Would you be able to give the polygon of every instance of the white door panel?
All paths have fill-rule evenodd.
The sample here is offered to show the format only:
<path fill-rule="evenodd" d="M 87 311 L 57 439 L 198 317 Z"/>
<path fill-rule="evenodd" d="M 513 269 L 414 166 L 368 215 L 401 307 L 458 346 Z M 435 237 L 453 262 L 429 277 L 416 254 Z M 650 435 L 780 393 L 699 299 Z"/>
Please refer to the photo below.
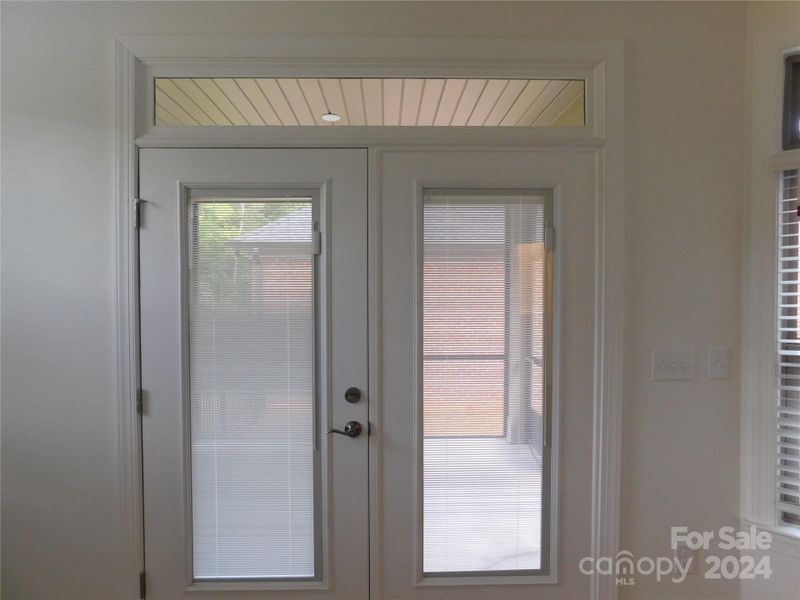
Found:
<path fill-rule="evenodd" d="M 367 390 L 366 231 L 366 154 L 365 150 L 147 149 L 140 152 L 140 195 L 145 200 L 140 237 L 142 384 L 147 398 L 142 422 L 147 598 L 183 598 L 188 588 L 207 590 L 203 597 L 366 599 L 368 583 L 367 480 L 367 434 L 354 438 L 325 434 L 329 426 L 340 428 L 348 421 L 368 422 L 367 397 L 351 404 L 343 398 L 348 386 Z"/>
<path fill-rule="evenodd" d="M 592 436 L 593 332 L 595 237 L 594 156 L 590 153 L 511 151 L 387 151 L 381 153 L 379 180 L 381 216 L 381 274 L 380 495 L 380 536 L 375 546 L 373 595 L 384 599 L 447 598 L 462 600 L 495 597 L 511 599 L 589 597 L 589 578 L 578 571 L 579 561 L 590 549 Z M 483 261 L 486 265 L 497 198 L 484 201 L 483 216 L 470 209 L 471 200 L 447 198 L 449 215 L 441 218 L 454 241 L 447 246 L 445 259 L 436 258 L 435 238 L 436 216 L 425 213 L 428 191 L 447 188 L 491 196 L 492 190 L 550 190 L 555 224 L 553 335 L 548 338 L 552 362 L 551 447 L 542 458 L 555 469 L 548 475 L 544 468 L 529 476 L 533 463 L 514 433 L 513 385 L 498 366 L 496 405 L 484 404 L 486 419 L 473 417 L 476 404 L 491 396 L 496 348 L 492 350 L 492 283 L 475 277 L 467 269 Z M 432 333 L 439 359 L 468 364 L 448 378 L 431 370 L 422 322 L 435 329 L 440 298 L 455 305 L 450 339 Z M 486 356 L 464 356 L 463 335 L 472 326 L 485 337 Z M 504 336 L 513 338 L 513 318 L 508 307 Z M 438 414 L 441 399 L 455 402 L 449 413 Z M 441 346 L 442 338 L 456 349 L 450 356 Z M 516 199 L 500 200 L 508 214 Z M 514 227 L 518 217 L 505 216 L 507 227 Z M 506 275 L 506 294 L 517 285 Z M 538 542 L 539 524 L 550 530 Z M 511 256 L 519 255 L 519 246 L 511 243 Z"/>

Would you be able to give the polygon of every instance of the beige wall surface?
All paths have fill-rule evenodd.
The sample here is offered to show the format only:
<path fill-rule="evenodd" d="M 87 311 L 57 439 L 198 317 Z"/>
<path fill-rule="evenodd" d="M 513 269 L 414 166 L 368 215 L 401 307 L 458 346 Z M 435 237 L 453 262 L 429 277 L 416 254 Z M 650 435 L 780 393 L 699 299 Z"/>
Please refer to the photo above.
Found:
<path fill-rule="evenodd" d="M 2 534 L 3 598 L 117 598 L 123 593 L 118 568 L 120 511 L 115 383 L 114 344 L 114 35 L 126 33 L 215 33 L 557 37 L 615 38 L 625 40 L 627 234 L 623 506 L 622 547 L 639 556 L 669 555 L 669 526 L 711 529 L 738 522 L 738 374 L 725 381 L 709 381 L 702 367 L 707 346 L 724 345 L 739 352 L 739 251 L 744 162 L 745 3 L 318 3 L 1 3 L 2 13 Z M 680 587 L 643 577 L 621 592 L 625 598 L 734 598 L 739 585 L 692 575 Z M 695 381 L 652 383 L 649 376 L 649 355 L 653 347 L 694 347 L 700 367 Z"/>

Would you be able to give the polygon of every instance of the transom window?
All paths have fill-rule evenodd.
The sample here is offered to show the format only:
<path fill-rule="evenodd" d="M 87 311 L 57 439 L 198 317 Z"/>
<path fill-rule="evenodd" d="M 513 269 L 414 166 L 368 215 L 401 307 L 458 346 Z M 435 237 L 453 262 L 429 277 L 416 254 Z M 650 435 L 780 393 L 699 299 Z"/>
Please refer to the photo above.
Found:
<path fill-rule="evenodd" d="M 157 77 L 154 85 L 155 125 L 166 126 L 430 126 L 443 127 L 464 126 L 493 127 L 581 127 L 585 125 L 585 81 L 570 79 L 395 78 L 171 78 Z"/>

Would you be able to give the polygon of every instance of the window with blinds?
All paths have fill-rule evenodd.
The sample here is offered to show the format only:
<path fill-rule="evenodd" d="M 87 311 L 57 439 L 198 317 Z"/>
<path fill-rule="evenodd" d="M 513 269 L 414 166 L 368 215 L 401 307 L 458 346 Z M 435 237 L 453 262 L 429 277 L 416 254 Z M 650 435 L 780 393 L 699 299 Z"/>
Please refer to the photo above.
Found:
<path fill-rule="evenodd" d="M 422 297 L 423 568 L 426 575 L 478 574 L 487 572 L 540 573 L 547 569 L 549 445 L 549 413 L 551 253 L 546 243 L 551 222 L 550 193 L 527 190 L 438 190 L 426 190 L 423 207 Z"/>
<path fill-rule="evenodd" d="M 780 176 L 778 300 L 778 326 L 779 390 L 776 419 L 777 461 L 777 506 L 781 521 L 785 524 L 800 525 L 800 269 L 800 223 L 798 199 L 798 169 L 784 170 Z"/>
<path fill-rule="evenodd" d="M 187 214 L 189 394 L 190 403 L 193 573 L 195 580 L 242 579 L 310 579 L 319 575 L 315 498 L 319 470 L 314 450 L 315 386 L 314 332 L 315 328 L 314 203 L 311 198 L 190 198 Z"/>

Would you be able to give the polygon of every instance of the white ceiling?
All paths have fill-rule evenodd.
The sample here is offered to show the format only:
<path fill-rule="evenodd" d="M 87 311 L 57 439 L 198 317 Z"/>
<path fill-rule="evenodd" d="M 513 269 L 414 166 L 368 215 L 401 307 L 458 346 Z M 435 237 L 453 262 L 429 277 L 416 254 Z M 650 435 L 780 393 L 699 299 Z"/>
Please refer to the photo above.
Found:
<path fill-rule="evenodd" d="M 349 125 L 394 126 L 579 126 L 584 125 L 584 81 L 574 80 L 475 79 L 323 78 L 157 78 L 155 82 L 155 117 L 157 125 L 215 126 L 345 126 Z M 338 123 L 327 123 L 319 118 L 328 111 L 342 116 Z"/>

